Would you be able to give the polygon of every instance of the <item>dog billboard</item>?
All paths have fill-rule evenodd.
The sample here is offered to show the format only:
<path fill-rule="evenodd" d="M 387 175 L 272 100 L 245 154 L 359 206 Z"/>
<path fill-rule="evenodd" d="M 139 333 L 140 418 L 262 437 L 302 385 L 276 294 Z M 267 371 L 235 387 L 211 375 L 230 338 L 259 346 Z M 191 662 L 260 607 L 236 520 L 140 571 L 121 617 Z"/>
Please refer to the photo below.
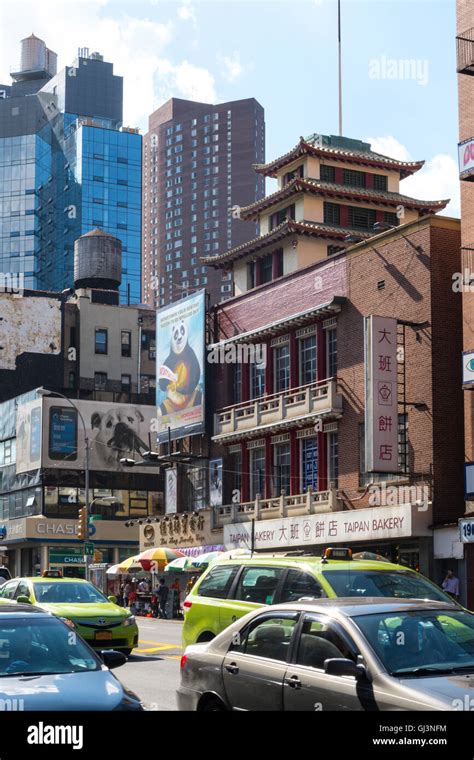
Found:
<path fill-rule="evenodd" d="M 26 408 L 17 409 L 18 433 L 21 438 L 21 449 L 29 454 L 17 460 L 17 472 L 27 471 L 34 466 L 40 467 L 83 470 L 85 466 L 85 439 L 83 421 L 90 446 L 90 471 L 122 471 L 126 468 L 119 460 L 128 459 L 140 461 L 144 452 L 150 449 L 150 434 L 156 424 L 156 412 L 154 406 L 75 400 L 73 406 L 61 398 L 47 397 L 30 409 L 31 404 Z M 146 466 L 135 466 L 134 471 L 149 472 Z M 39 434 L 37 417 L 42 430 Z M 42 407 L 41 414 L 37 411 L 37 406 Z"/>
<path fill-rule="evenodd" d="M 172 439 L 204 433 L 204 379 L 205 367 L 204 362 L 205 340 L 205 291 L 203 290 L 157 311 L 156 347 L 157 367 L 157 398 L 158 440 L 160 444 L 168 439 L 169 432 Z"/>

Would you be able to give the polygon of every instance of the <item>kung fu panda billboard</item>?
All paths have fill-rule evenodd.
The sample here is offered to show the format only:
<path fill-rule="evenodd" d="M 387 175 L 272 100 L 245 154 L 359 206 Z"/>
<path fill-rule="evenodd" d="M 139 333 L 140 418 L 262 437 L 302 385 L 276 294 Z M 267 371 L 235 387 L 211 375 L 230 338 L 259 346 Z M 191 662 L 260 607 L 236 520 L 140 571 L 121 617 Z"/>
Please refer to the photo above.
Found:
<path fill-rule="evenodd" d="M 169 431 L 172 439 L 204 433 L 205 323 L 205 291 L 203 290 L 157 311 L 156 344 L 157 372 L 157 396 L 158 442 L 162 443 L 168 439 Z"/>

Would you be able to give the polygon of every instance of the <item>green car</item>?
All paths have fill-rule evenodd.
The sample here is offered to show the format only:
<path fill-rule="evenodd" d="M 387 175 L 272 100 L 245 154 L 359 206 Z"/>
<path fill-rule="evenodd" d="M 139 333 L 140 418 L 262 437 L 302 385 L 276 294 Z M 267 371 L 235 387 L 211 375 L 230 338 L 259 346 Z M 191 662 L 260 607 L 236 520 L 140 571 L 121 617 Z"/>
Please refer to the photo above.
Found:
<path fill-rule="evenodd" d="M 54 614 L 69 624 L 93 647 L 99 649 L 112 649 L 121 651 L 128 656 L 138 644 L 138 628 L 134 616 L 116 604 L 115 597 L 106 598 L 94 585 L 84 579 L 40 577 L 15 578 L 0 587 L 0 598 L 31 603 Z"/>
<path fill-rule="evenodd" d="M 182 636 L 184 646 L 211 640 L 228 626 L 244 615 L 264 605 L 293 602 L 302 598 L 347 597 L 371 598 L 378 597 L 397 597 L 401 599 L 425 599 L 441 601 L 461 609 L 459 605 L 448 595 L 423 576 L 408 568 L 385 561 L 352 559 L 351 550 L 329 548 L 325 557 L 283 555 L 244 557 L 213 562 L 194 586 L 183 603 L 185 617 Z"/>

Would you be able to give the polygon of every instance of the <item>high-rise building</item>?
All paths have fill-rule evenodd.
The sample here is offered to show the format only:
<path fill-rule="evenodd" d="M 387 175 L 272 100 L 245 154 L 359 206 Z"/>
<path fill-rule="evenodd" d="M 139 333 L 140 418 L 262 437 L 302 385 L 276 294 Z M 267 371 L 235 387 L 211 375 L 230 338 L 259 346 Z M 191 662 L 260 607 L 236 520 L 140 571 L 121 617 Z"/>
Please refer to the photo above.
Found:
<path fill-rule="evenodd" d="M 265 191 L 264 178 L 254 173 L 253 165 L 264 161 L 265 143 L 264 109 L 254 98 L 213 105 L 172 98 L 149 117 L 149 129 L 144 139 L 143 174 L 143 242 L 142 247 L 143 301 L 155 306 L 162 306 L 187 295 L 197 288 L 207 287 L 212 302 L 220 302 L 233 294 L 232 273 L 208 270 L 198 258 L 203 255 L 210 257 L 239 245 L 258 234 L 258 227 L 254 221 L 244 222 L 240 220 L 240 208 L 261 199 Z"/>
<path fill-rule="evenodd" d="M 32 35 L 22 41 L 21 62 L 11 74 L 13 82 L 9 85 L 0 85 L 0 272 L 23 275 L 25 288 L 57 291 L 72 286 L 74 278 L 74 240 L 97 226 L 120 239 L 123 251 L 121 301 L 140 301 L 141 189 L 141 137 L 136 129 L 122 127 L 123 79 L 113 73 L 113 64 L 105 62 L 100 54 L 81 47 L 73 64 L 56 73 L 56 54 L 47 49 L 43 41 Z"/>

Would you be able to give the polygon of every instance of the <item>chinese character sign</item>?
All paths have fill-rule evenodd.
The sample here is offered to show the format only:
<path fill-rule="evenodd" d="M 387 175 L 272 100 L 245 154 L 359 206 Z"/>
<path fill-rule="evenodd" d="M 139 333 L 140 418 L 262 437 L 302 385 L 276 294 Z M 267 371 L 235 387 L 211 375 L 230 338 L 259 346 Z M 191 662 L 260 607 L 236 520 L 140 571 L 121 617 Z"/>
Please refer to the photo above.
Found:
<path fill-rule="evenodd" d="M 395 473 L 399 471 L 398 456 L 398 404 L 397 381 L 397 324 L 396 319 L 370 315 L 365 318 L 365 450 L 367 472 L 386 472 Z"/>

